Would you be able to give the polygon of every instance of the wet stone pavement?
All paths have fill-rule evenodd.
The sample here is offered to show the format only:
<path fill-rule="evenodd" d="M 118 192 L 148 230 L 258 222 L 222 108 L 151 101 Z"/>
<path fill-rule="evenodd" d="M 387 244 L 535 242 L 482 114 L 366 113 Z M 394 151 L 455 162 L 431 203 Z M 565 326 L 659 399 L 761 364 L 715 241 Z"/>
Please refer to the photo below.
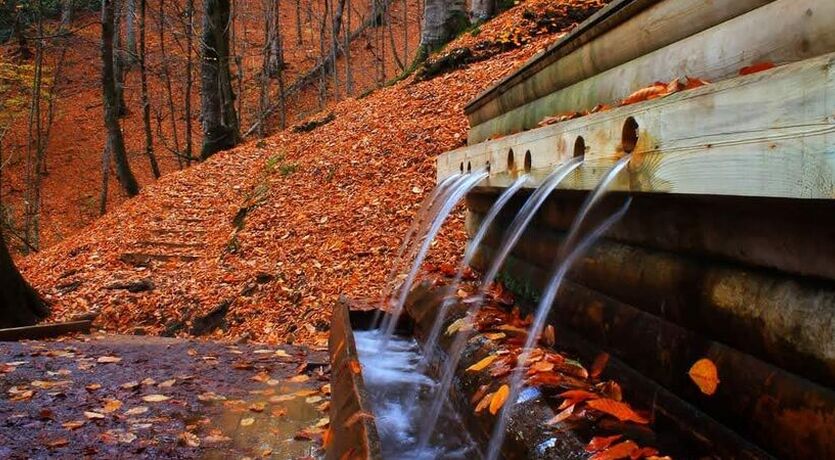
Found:
<path fill-rule="evenodd" d="M 195 458 L 228 459 L 259 458 L 292 459 L 323 458 L 322 437 L 328 428 L 329 390 L 326 351 L 286 345 L 230 344 L 215 342 L 136 336 L 92 336 L 61 340 L 0 343 L 0 459 L 47 458 Z"/>

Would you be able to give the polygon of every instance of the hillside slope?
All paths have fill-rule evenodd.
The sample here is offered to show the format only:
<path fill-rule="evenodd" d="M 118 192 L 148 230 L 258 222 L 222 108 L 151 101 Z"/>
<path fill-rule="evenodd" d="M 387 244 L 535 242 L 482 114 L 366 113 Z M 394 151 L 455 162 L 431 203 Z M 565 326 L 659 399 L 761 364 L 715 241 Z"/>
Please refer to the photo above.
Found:
<path fill-rule="evenodd" d="M 349 99 L 333 107 L 334 121 L 306 133 L 284 132 L 218 155 L 206 163 L 167 176 L 78 234 L 39 254 L 24 259 L 21 264 L 26 276 L 54 305 L 54 319 L 64 319 L 89 310 L 101 311 L 97 324 L 109 331 L 160 334 L 206 334 L 263 341 L 313 342 L 323 339 L 331 306 L 340 294 L 361 298 L 377 298 L 395 252 L 422 198 L 433 186 L 435 156 L 465 143 L 467 124 L 462 108 L 472 97 L 554 40 L 567 26 L 605 4 L 602 0 L 532 0 L 519 4 L 471 34 L 465 34 L 447 47 L 508 50 L 427 81 L 406 80 L 361 99 Z M 431 251 L 434 261 L 454 260 L 461 252 L 464 240 L 463 215 L 454 215 Z"/>

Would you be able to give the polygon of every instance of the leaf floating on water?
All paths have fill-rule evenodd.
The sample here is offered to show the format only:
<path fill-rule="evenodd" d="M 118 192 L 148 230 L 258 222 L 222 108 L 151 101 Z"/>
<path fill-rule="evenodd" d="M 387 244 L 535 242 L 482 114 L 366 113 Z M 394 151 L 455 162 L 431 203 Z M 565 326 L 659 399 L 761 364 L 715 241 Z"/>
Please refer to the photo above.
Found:
<path fill-rule="evenodd" d="M 253 425 L 255 423 L 255 419 L 253 418 L 245 418 L 240 421 L 240 425 L 245 427 Z"/>
<path fill-rule="evenodd" d="M 691 368 L 688 373 L 691 379 L 705 395 L 712 395 L 716 392 L 719 382 L 717 366 L 710 359 L 704 358 L 697 361 Z"/>
<path fill-rule="evenodd" d="M 448 327 L 446 331 L 446 335 L 452 335 L 460 331 L 467 331 L 472 329 L 472 326 L 467 317 L 463 317 L 465 318 L 460 318 L 451 323 Z"/>
<path fill-rule="evenodd" d="M 74 430 L 79 428 L 85 424 L 85 420 L 77 420 L 75 421 L 70 421 L 62 423 L 62 427 L 68 430 Z"/>
<path fill-rule="evenodd" d="M 491 414 L 495 415 L 504 404 L 509 394 L 510 389 L 508 385 L 504 384 L 496 391 L 492 398 L 489 406 L 489 410 Z"/>
<path fill-rule="evenodd" d="M 85 411 L 84 413 L 85 417 L 92 420 L 99 419 L 103 419 L 106 417 L 102 414 L 97 412 L 89 411 Z"/>
<path fill-rule="evenodd" d="M 122 358 L 113 356 L 102 356 L 97 359 L 97 363 L 103 364 L 112 363 L 118 363 L 122 361 Z"/>
<path fill-rule="evenodd" d="M 302 383 L 307 381 L 311 378 L 307 375 L 303 374 L 302 375 L 298 375 L 293 377 L 289 379 L 290 382 L 297 383 Z M 353 364 L 349 363 L 349 366 L 350 364 L 353 371 Z M 354 360 L 353 361 L 358 365 L 360 364 Z M 357 373 L 359 372 L 354 372 Z"/>
<path fill-rule="evenodd" d="M 587 401 L 588 407 L 613 416 L 621 421 L 631 421 L 640 424 L 648 424 L 649 421 L 635 412 L 629 405 L 625 403 L 604 398 Z"/>
<path fill-rule="evenodd" d="M 166 401 L 170 399 L 170 397 L 160 394 L 150 394 L 152 395 L 147 395 L 142 397 L 142 400 L 146 402 L 161 402 Z"/>
<path fill-rule="evenodd" d="M 140 415 L 145 413 L 148 412 L 149 408 L 145 406 L 138 406 L 125 411 L 125 415 L 131 416 L 136 415 Z"/>
<path fill-rule="evenodd" d="M 122 407 L 122 401 L 115 399 L 106 399 L 102 412 L 107 413 L 111 413 L 117 410 Z"/>
<path fill-rule="evenodd" d="M 615 441 L 616 441 L 622 437 L 622 435 L 618 434 L 617 435 L 609 436 L 608 437 L 598 436 L 593 437 L 585 447 L 586 452 L 592 453 L 597 452 L 603 450 L 607 448 Z"/>
<path fill-rule="evenodd" d="M 62 447 L 68 445 L 69 443 L 69 439 L 65 438 L 60 438 L 49 441 L 48 440 L 45 444 L 47 447 L 52 448 Z"/>
<path fill-rule="evenodd" d="M 201 443 L 198 436 L 190 432 L 187 431 L 180 434 L 179 441 L 183 444 L 190 447 L 199 447 Z"/>
<path fill-rule="evenodd" d="M 472 372 L 477 372 L 481 371 L 487 367 L 491 364 L 497 359 L 497 355 L 489 355 L 476 363 L 468 367 L 466 370 Z"/>

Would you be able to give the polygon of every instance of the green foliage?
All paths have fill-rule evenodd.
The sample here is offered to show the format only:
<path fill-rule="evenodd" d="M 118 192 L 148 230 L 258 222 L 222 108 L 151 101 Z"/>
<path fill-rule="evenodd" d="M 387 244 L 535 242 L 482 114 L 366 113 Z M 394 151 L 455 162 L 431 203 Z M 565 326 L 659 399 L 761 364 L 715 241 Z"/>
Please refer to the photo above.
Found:
<path fill-rule="evenodd" d="M 286 164 L 283 164 L 279 166 L 279 173 L 283 176 L 288 176 L 294 173 L 298 170 L 298 164 L 294 163 L 290 163 Z"/>
<path fill-rule="evenodd" d="M 530 279 L 525 278 L 521 279 L 515 278 L 503 269 L 498 275 L 497 278 L 504 286 L 525 301 L 529 303 L 537 304 L 539 302 L 541 295 L 540 291 L 531 283 Z"/>
<path fill-rule="evenodd" d="M 273 155 L 266 160 L 265 165 L 265 170 L 268 174 L 275 173 L 277 166 L 281 164 L 285 158 L 285 154 L 283 152 Z"/>

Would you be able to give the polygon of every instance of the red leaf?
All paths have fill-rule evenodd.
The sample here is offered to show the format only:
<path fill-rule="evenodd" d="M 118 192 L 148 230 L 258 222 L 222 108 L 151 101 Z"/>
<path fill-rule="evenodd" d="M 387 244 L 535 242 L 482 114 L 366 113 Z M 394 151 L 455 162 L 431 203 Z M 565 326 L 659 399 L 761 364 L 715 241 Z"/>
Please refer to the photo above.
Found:
<path fill-rule="evenodd" d="M 775 63 L 768 61 L 755 63 L 749 66 L 743 67 L 739 72 L 740 76 L 748 75 L 760 72 L 776 67 Z"/>
<path fill-rule="evenodd" d="M 633 453 L 639 449 L 638 445 L 632 441 L 628 440 L 613 446 L 590 457 L 590 460 L 616 460 L 630 457 Z"/>
<path fill-rule="evenodd" d="M 621 421 L 630 421 L 641 424 L 648 424 L 649 421 L 635 412 L 628 404 L 614 400 L 602 398 L 602 399 L 589 400 L 588 407 L 613 416 Z"/>
<path fill-rule="evenodd" d="M 603 450 L 607 448 L 615 441 L 616 441 L 623 436 L 619 434 L 615 435 L 606 437 L 598 436 L 592 438 L 585 448 L 586 452 L 592 453 L 597 452 Z"/>
<path fill-rule="evenodd" d="M 590 377 L 594 378 L 598 378 L 601 374 L 608 362 L 609 358 L 609 354 L 604 352 L 599 354 L 595 359 L 592 365 L 591 369 L 589 373 Z"/>

